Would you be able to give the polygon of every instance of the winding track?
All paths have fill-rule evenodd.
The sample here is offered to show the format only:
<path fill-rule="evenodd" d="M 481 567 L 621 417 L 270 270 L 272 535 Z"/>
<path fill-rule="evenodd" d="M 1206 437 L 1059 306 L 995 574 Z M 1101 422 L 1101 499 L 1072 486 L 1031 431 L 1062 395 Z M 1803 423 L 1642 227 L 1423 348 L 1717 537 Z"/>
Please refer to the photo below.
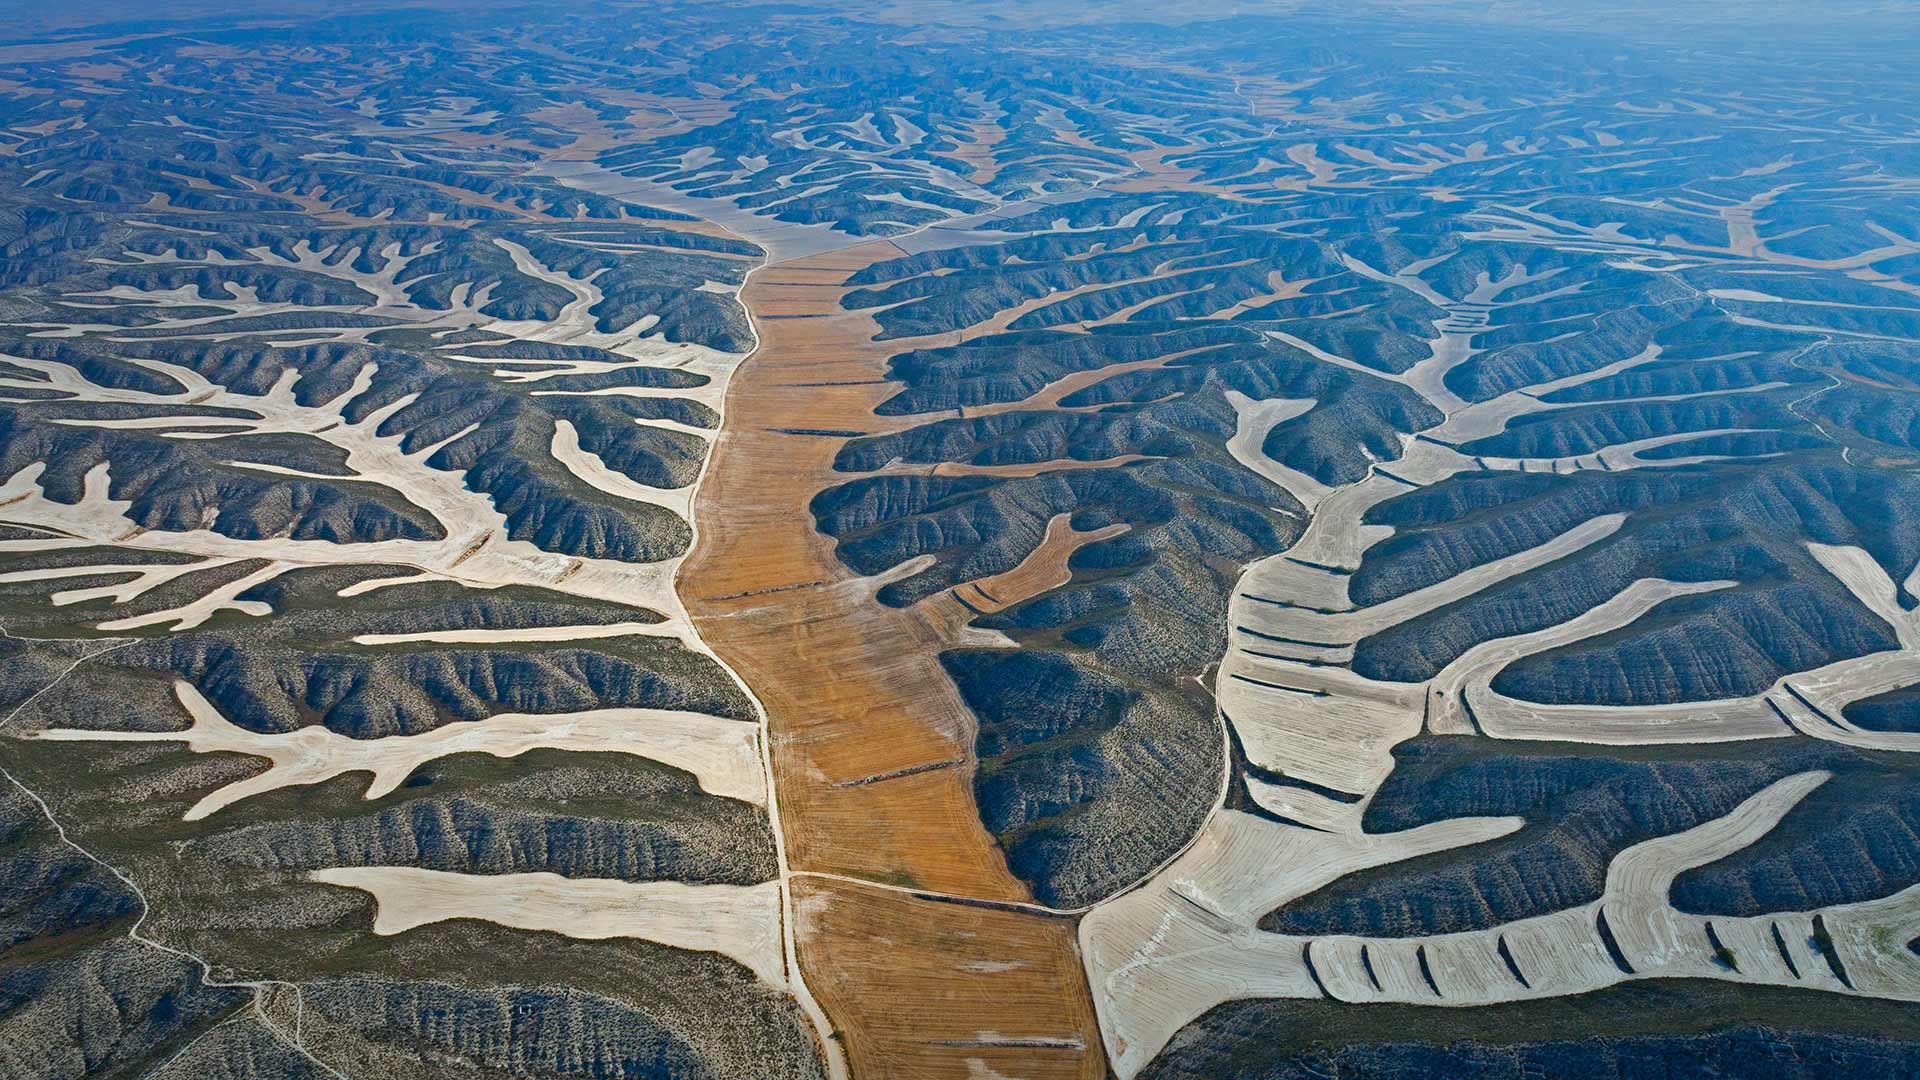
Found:
<path fill-rule="evenodd" d="M 129 889 L 141 911 L 125 935 L 132 942 L 195 964 L 201 984 L 210 988 L 246 989 L 252 994 L 246 1005 L 181 1048 L 155 1071 L 162 1072 L 207 1034 L 242 1016 L 251 1016 L 272 1037 L 336 1080 L 350 1079 L 316 1055 L 306 1044 L 301 1027 L 306 1002 L 298 984 L 270 978 L 254 980 L 226 980 L 215 977 L 213 963 L 199 954 L 160 942 L 141 932 L 153 909 L 145 893 L 131 876 L 72 838 L 45 798 L 22 782 L 12 771 L 0 764 L 0 776 L 34 803 L 61 843 L 103 869 Z M 0 729 L 8 728 L 21 711 L 90 660 L 111 651 L 138 643 L 139 639 L 131 639 L 79 657 L 0 720 Z M 283 1027 L 273 1016 L 274 994 L 282 990 L 292 994 L 293 1015 L 290 1025 Z M 1 625 L 0 636 L 15 637 Z"/>

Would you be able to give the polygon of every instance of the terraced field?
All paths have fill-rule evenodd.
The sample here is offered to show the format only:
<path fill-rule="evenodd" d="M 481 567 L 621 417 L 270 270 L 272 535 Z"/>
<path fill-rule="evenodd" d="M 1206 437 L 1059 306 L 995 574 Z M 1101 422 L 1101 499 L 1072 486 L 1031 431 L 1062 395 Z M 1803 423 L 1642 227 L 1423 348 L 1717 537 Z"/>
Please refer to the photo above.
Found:
<path fill-rule="evenodd" d="M 708 1077 L 1909 1076 L 1920 1070 L 1920 183 L 1912 28 L 1902 12 L 1358 4 L 1269 14 L 1056 5 L 358 7 L 337 17 L 288 0 L 249 12 L 23 12 L 0 49 L 0 991 L 0 1077 Z"/>

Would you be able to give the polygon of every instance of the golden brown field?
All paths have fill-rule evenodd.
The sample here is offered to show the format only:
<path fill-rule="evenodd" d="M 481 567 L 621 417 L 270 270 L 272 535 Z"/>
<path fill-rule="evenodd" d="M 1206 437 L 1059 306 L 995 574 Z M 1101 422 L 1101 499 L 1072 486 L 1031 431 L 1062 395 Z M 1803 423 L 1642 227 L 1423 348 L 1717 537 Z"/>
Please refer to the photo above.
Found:
<path fill-rule="evenodd" d="M 695 508 L 700 537 L 682 572 L 686 601 L 702 635 L 751 685 L 767 709 L 775 781 L 794 884 L 802 972 L 839 1029 L 857 1077 L 968 1077 L 983 1066 L 1020 1064 L 1024 1076 L 1101 1076 L 1104 1065 L 1070 921 L 1048 915 L 912 897 L 903 887 L 1000 902 L 1030 899 L 979 820 L 972 794 L 972 719 L 936 658 L 965 615 L 948 594 L 909 609 L 888 608 L 872 599 L 878 584 L 856 578 L 834 557 L 831 541 L 816 531 L 807 505 L 813 496 L 839 479 L 830 466 L 841 439 L 795 431 L 881 431 L 902 423 L 874 416 L 873 409 L 889 392 L 883 365 L 902 343 L 875 343 L 872 317 L 837 306 L 849 274 L 900 251 L 881 241 L 767 267 L 754 275 L 743 296 L 763 340 L 728 393 L 725 425 Z M 1090 539 L 1061 528 L 1023 566 L 979 585 L 1008 598 L 1056 583 L 1071 548 Z M 810 872 L 865 879 L 891 888 L 812 876 Z"/>

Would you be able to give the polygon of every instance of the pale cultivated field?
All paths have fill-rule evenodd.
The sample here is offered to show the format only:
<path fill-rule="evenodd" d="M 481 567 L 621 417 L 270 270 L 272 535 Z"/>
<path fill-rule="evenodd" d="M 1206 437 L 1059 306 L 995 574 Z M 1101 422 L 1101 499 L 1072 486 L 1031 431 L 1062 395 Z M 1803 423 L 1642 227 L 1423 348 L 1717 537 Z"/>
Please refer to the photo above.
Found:
<path fill-rule="evenodd" d="M 231 724 L 193 685 L 179 680 L 173 689 L 193 723 L 183 731 L 129 731 L 56 728 L 24 733 L 26 737 L 69 742 L 182 742 L 195 753 L 230 753 L 267 759 L 268 769 L 208 793 L 184 814 L 187 820 L 199 820 L 244 799 L 281 788 L 319 783 L 347 773 L 369 772 L 368 800 L 392 793 L 423 763 L 456 754 L 482 753 L 507 759 L 537 749 L 624 753 L 647 758 L 691 773 L 708 793 L 764 805 L 765 793 L 754 725 L 687 711 L 621 708 L 554 714 L 499 714 L 480 721 L 452 723 L 421 734 L 359 740 L 314 724 L 281 734 L 259 734 Z"/>
<path fill-rule="evenodd" d="M 489 875 L 458 874 L 410 867 L 356 867 L 319 870 L 308 876 L 314 881 L 369 892 L 377 903 L 375 934 L 399 934 L 423 925 L 453 919 L 477 919 L 521 929 L 557 933 L 579 939 L 635 938 L 686 950 L 718 953 L 747 967 L 771 987 L 787 987 L 780 943 L 780 884 L 774 881 L 751 886 L 692 885 L 669 881 L 635 883 L 615 880 L 568 878 L 549 873 Z"/>

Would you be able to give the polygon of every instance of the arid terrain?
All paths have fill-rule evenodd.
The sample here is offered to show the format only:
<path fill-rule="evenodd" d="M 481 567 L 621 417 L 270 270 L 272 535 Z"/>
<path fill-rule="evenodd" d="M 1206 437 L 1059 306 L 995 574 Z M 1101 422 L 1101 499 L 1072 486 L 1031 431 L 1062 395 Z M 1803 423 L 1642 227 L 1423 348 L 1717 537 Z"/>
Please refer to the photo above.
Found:
<path fill-rule="evenodd" d="M 518 5 L 277 0 L 257 9 L 18 11 L 0 46 L 0 1078 L 671 1078 L 1350 1078 L 1905 1077 L 1920 1071 L 1920 35 L 1899 3 L 1694 9 L 1435 0 L 1146 10 L 1113 4 Z"/>

